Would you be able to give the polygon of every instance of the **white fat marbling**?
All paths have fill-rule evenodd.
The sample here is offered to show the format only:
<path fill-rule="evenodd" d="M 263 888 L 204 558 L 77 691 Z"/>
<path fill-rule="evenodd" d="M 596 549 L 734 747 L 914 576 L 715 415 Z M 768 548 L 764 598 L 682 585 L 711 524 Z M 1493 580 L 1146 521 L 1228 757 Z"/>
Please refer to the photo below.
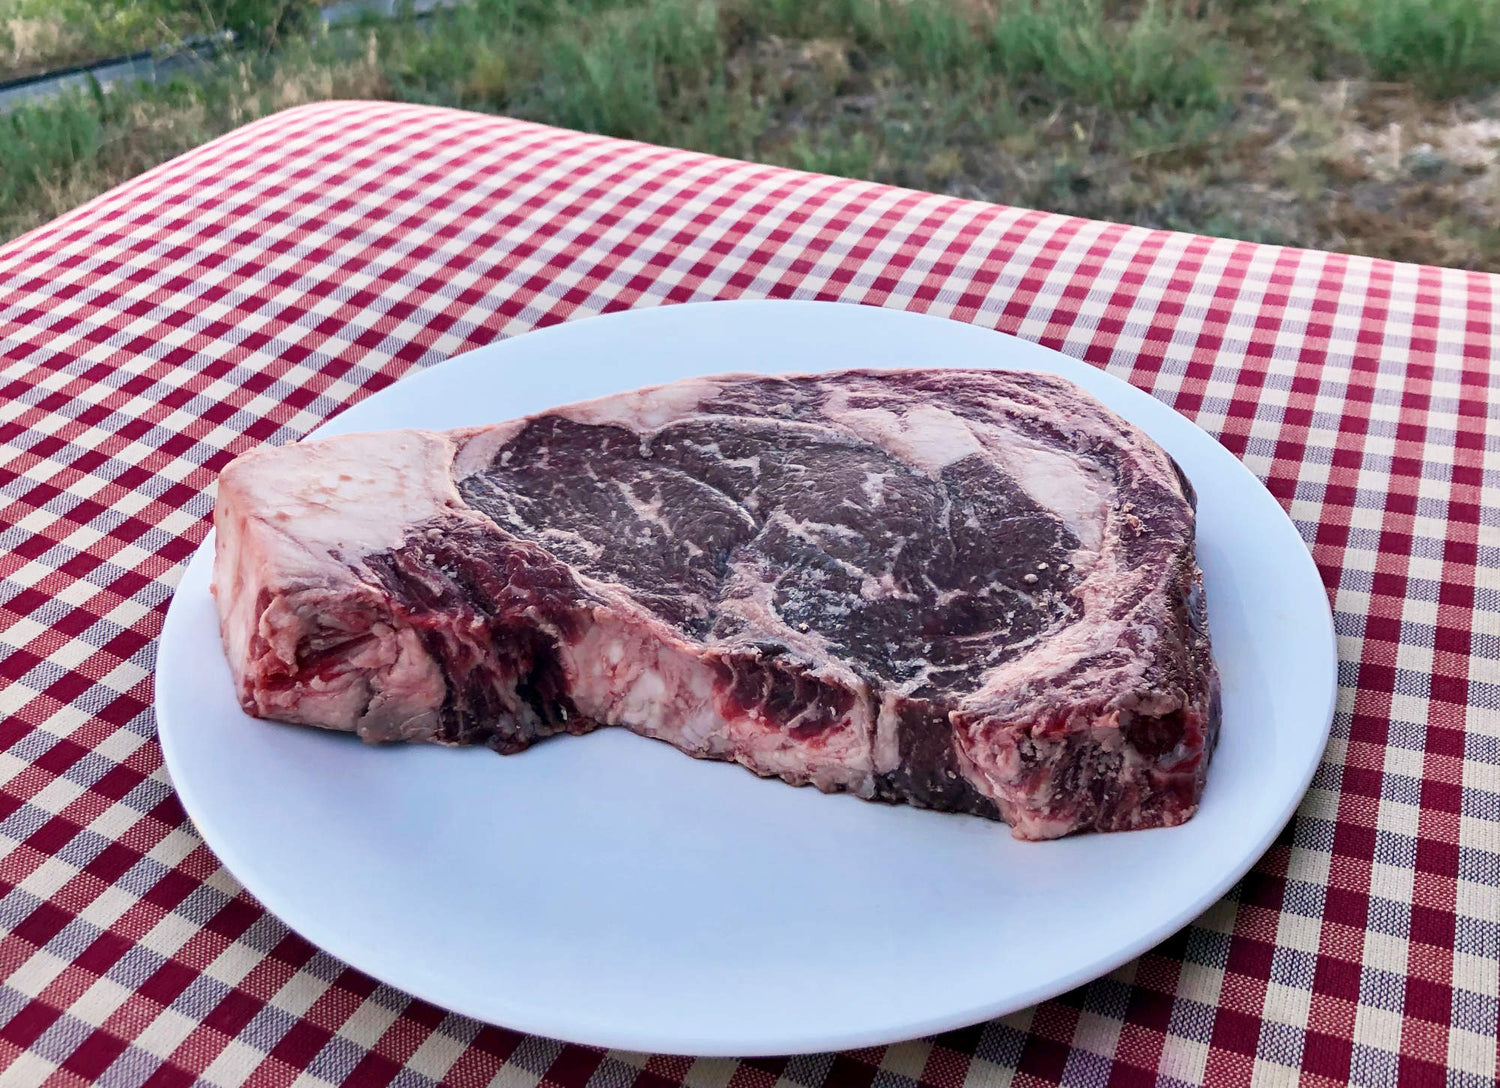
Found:
<path fill-rule="evenodd" d="M 637 432 L 649 432 L 692 414 L 697 407 L 717 396 L 725 384 L 725 376 L 712 379 L 687 379 L 662 386 L 651 387 L 583 402 L 556 409 L 549 413 L 584 425 L 603 426 L 619 426 Z"/>
<path fill-rule="evenodd" d="M 826 409 L 827 416 L 859 437 L 875 444 L 907 463 L 914 465 L 935 478 L 947 467 L 970 456 L 984 453 L 984 448 L 966 420 L 945 409 L 932 405 L 917 404 L 899 411 L 882 408 L 849 408 L 846 396 L 842 405 L 835 403 L 831 396 Z"/>
<path fill-rule="evenodd" d="M 493 460 L 500 448 L 517 437 L 529 422 L 529 418 L 523 418 L 474 430 L 471 435 L 462 441 L 453 465 L 452 473 L 456 480 L 463 480 L 485 470 Z"/>
<path fill-rule="evenodd" d="M 1079 540 L 1085 550 L 1092 551 L 1102 544 L 1106 522 L 1115 496 L 1115 485 L 1095 467 L 1069 452 L 1043 445 L 1016 432 L 1007 436 L 1006 469 L 1033 501 L 1059 518 Z"/>
<path fill-rule="evenodd" d="M 303 552 L 318 556 L 336 552 L 349 559 L 399 546 L 411 526 L 443 512 L 465 507 L 452 479 L 455 439 L 449 434 L 410 430 L 356 435 L 253 450 L 234 460 L 219 479 L 219 504 L 253 512 L 266 525 L 293 537 Z"/>

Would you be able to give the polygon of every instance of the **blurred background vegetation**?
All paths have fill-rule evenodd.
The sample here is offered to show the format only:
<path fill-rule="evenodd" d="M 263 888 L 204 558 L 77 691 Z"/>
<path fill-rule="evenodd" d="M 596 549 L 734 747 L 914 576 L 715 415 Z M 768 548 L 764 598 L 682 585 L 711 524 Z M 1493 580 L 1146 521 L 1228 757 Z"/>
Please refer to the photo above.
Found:
<path fill-rule="evenodd" d="M 463 0 L 427 13 L 370 14 L 329 24 L 314 0 L 0 0 L 0 80 L 149 48 L 165 54 L 210 34 L 233 45 L 161 85 L 88 86 L 35 104 L 0 106 L 0 235 L 13 237 L 148 167 L 237 126 L 285 107 L 325 98 L 383 98 L 494 112 L 592 131 L 1011 204 L 1204 233 L 1500 271 L 1500 0 Z"/>

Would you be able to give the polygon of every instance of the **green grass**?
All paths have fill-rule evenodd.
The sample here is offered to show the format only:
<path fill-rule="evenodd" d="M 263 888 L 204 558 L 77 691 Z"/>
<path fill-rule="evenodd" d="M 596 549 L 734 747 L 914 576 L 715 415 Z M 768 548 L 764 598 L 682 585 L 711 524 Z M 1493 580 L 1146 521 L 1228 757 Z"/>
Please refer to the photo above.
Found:
<path fill-rule="evenodd" d="M 1324 32 L 1335 43 L 1361 56 L 1377 79 L 1411 82 L 1435 97 L 1446 98 L 1500 83 L 1500 0 L 1327 0 L 1322 12 Z"/>
<path fill-rule="evenodd" d="M 0 120 L 0 158 L 7 168 L 0 172 L 0 208 L 11 209 L 40 197 L 39 192 L 60 176 L 98 157 L 102 145 L 104 124 L 98 102 L 72 98 L 51 108 L 20 110 Z"/>
<path fill-rule="evenodd" d="M 1375 0 L 1336 42 L 1326 13 L 1353 0 L 475 0 L 419 22 L 371 22 L 352 30 L 325 31 L 307 17 L 307 0 L 207 0 L 201 11 L 209 26 L 234 25 L 251 47 L 192 83 L 72 97 L 0 117 L 0 237 L 13 235 L 166 158 L 277 109 L 331 97 L 381 98 L 455 106 L 779 164 L 1129 222 L 1404 256 L 1427 253 L 1438 262 L 1500 267 L 1493 206 L 1473 201 L 1473 165 L 1407 179 L 1383 150 L 1371 156 L 1339 141 L 1366 123 L 1385 148 L 1389 124 L 1399 122 L 1403 147 L 1416 146 L 1441 94 L 1482 85 L 1484 43 L 1500 39 L 1488 30 L 1426 42 L 1388 13 L 1417 1 Z M 1449 82 L 1423 76 L 1420 91 L 1397 93 L 1400 112 L 1360 122 L 1362 76 L 1428 71 L 1448 72 Z M 1500 0 L 1424 0 L 1436 13 L 1468 12 Z M 1379 67 L 1397 40 L 1409 42 L 1403 68 Z M 129 13 L 171 0 L 99 0 Z M 43 0 L 0 0 L 14 9 Z M 1462 26 L 1489 27 L 1463 14 Z"/>
<path fill-rule="evenodd" d="M 655 3 L 641 12 L 607 12 L 584 24 L 566 24 L 543 36 L 539 47 L 540 69 L 534 84 L 519 87 L 509 104 L 540 117 L 553 118 L 563 126 L 617 136 L 656 141 L 666 141 L 716 103 L 721 105 L 728 92 L 718 72 L 725 58 L 714 7 L 690 2 Z"/>
<path fill-rule="evenodd" d="M 1215 108 L 1222 104 L 1229 66 L 1200 25 L 1151 0 L 1134 19 L 1110 19 L 1100 0 L 1014 0 L 989 19 L 966 13 L 950 0 L 771 0 L 718 4 L 696 0 L 662 0 L 633 4 L 560 2 L 547 8 L 505 0 L 488 0 L 448 17 L 428 41 L 396 44 L 399 90 L 416 96 L 534 112 L 559 124 L 622 136 L 658 140 L 704 109 L 737 105 L 723 68 L 735 45 L 774 38 L 845 43 L 867 60 L 913 86 L 1010 83 L 1026 93 L 1127 110 Z M 395 44 L 400 34 L 386 34 L 383 41 Z"/>
<path fill-rule="evenodd" d="M 1225 50 L 1208 35 L 1202 22 L 1182 15 L 1179 9 L 1160 0 L 1148 0 L 1133 19 L 1110 19 L 1102 0 L 1029 0 L 1007 4 L 991 29 L 990 42 L 1000 69 L 1014 76 L 1037 75 L 1050 89 L 1085 103 L 1127 112 L 1155 106 L 1182 109 L 1213 109 L 1221 105 L 1233 73 Z"/>
<path fill-rule="evenodd" d="M 1146 0 L 1132 12 L 1103 0 L 1005 0 L 992 11 L 947 0 L 745 0 L 734 8 L 737 31 L 798 37 L 843 37 L 875 56 L 893 63 L 907 78 L 921 80 L 972 77 L 976 72 L 1003 76 L 1038 93 L 1060 94 L 1084 103 L 1122 109 L 1159 105 L 1181 108 L 1214 107 L 1220 103 L 1233 70 L 1225 51 L 1213 40 L 1204 21 L 1188 17 L 1171 0 Z"/>

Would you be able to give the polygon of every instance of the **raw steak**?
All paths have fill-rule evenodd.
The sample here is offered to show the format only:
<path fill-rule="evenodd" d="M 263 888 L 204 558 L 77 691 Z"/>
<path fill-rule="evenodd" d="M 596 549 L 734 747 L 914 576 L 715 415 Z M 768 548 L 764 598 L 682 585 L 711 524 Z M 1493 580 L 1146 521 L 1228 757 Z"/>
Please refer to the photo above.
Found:
<path fill-rule="evenodd" d="M 1180 824 L 1195 811 L 1218 726 L 1218 690 L 1195 555 L 1192 491 L 1164 451 L 1069 382 L 1037 373 L 962 370 L 854 371 L 809 376 L 696 379 L 596 400 L 481 429 L 354 435 L 251 451 L 228 465 L 219 482 L 215 592 L 240 702 L 251 715 L 353 732 L 370 741 L 423 740 L 518 751 L 544 736 L 619 724 L 700 757 L 737 761 L 757 773 L 837 792 L 1005 819 L 1019 838 Z"/>

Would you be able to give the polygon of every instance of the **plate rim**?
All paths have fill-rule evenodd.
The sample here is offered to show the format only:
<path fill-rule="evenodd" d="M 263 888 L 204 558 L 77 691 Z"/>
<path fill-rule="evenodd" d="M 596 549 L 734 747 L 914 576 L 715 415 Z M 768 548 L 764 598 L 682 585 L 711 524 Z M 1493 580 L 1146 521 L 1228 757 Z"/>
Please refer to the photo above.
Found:
<path fill-rule="evenodd" d="M 749 1046 L 722 1040 L 692 1040 L 668 1029 L 654 1033 L 602 1030 L 581 1034 L 544 1016 L 533 1019 L 508 1015 L 503 1024 L 482 1008 L 400 980 L 386 983 L 414 997 L 478 1021 L 577 1044 L 642 1052 L 711 1057 L 751 1057 L 854 1049 L 927 1036 L 993 1019 L 1051 998 L 1117 969 L 1188 925 L 1224 896 L 1262 857 L 1296 811 L 1316 775 L 1331 734 L 1339 687 L 1337 634 L 1322 575 L 1295 523 L 1258 477 L 1211 434 L 1155 396 L 1093 364 L 1010 333 L 940 316 L 865 304 L 813 300 L 735 299 L 661 304 L 580 317 L 492 342 L 409 374 L 321 422 L 299 441 L 320 437 L 332 430 L 348 410 L 414 382 L 425 382 L 449 364 L 478 354 L 497 355 L 518 341 L 560 335 L 583 324 L 670 321 L 674 311 L 709 307 L 835 309 L 957 326 L 1023 345 L 1028 353 L 1043 352 L 1063 368 L 1090 372 L 1188 423 L 1202 434 L 1229 465 L 1269 498 L 1302 546 L 1295 561 L 1323 588 L 1319 618 L 1327 636 L 1326 703 L 1312 758 L 1251 850 L 1187 906 L 1095 962 L 991 1002 L 913 1022 L 897 1031 L 883 1027 L 834 1033 L 812 1031 L 794 1039 L 766 1040 Z M 290 902 L 273 880 L 269 888 L 210 819 L 204 819 L 195 786 L 182 776 L 183 758 L 176 746 L 174 715 L 161 696 L 178 664 L 166 648 L 177 643 L 168 633 L 187 623 L 177 590 L 187 579 L 188 571 L 211 560 L 215 536 L 212 527 L 181 571 L 157 643 L 153 705 L 165 769 L 182 806 L 200 837 L 241 886 L 291 930 L 345 964 L 383 982 L 391 975 L 380 965 L 370 965 L 358 949 L 341 951 L 338 929 Z M 1028 369 L 1025 359 L 1013 366 L 993 364 L 993 369 Z M 825 369 L 848 369 L 847 362 Z M 1150 436 L 1151 428 L 1135 423 Z"/>

